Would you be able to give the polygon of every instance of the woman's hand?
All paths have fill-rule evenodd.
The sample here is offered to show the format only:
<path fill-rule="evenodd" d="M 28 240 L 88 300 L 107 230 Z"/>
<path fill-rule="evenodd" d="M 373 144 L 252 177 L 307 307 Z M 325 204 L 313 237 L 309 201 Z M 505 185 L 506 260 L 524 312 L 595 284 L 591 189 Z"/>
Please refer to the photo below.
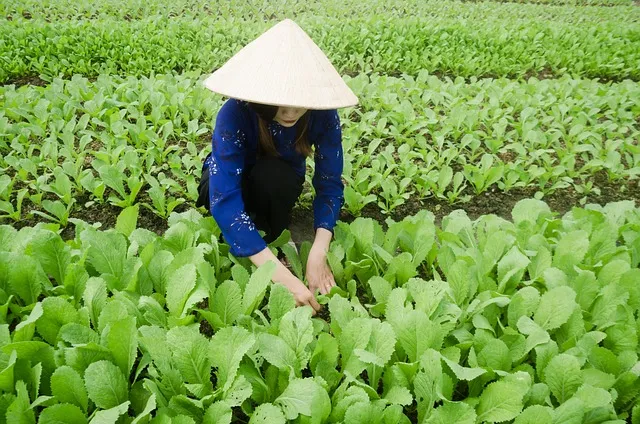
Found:
<path fill-rule="evenodd" d="M 315 293 L 316 290 L 319 290 L 321 294 L 325 294 L 329 293 L 332 287 L 336 285 L 334 279 L 332 272 L 327 263 L 325 251 L 315 250 L 312 248 L 308 258 L 306 270 L 306 276 L 311 292 Z"/>
<path fill-rule="evenodd" d="M 268 248 L 265 249 L 249 258 L 258 267 L 269 260 L 276 264 L 276 269 L 272 277 L 273 281 L 281 284 L 288 288 L 291 293 L 292 293 L 297 306 L 303 306 L 307 305 L 311 307 L 314 315 L 321 309 L 312 292 L 294 275 L 284 266 Z"/>
<path fill-rule="evenodd" d="M 328 250 L 332 234 L 331 232 L 320 227 L 317 231 L 315 240 L 308 257 L 306 269 L 306 277 L 312 294 L 317 290 L 322 294 L 328 294 L 332 287 L 336 285 L 332 272 L 328 265 L 326 254 Z"/>

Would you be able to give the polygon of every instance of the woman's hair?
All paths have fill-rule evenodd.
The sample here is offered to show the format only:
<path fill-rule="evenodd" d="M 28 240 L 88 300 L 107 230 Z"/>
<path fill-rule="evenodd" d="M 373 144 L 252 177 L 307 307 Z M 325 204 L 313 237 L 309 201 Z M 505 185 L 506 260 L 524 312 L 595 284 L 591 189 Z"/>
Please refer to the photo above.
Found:
<path fill-rule="evenodd" d="M 278 106 L 274 106 L 249 102 L 248 103 L 249 108 L 255 112 L 258 116 L 258 124 L 259 132 L 258 149 L 259 155 L 270 156 L 279 156 L 274 143 L 271 132 L 269 130 L 268 125 L 275 117 L 278 110 Z M 300 118 L 301 123 L 298 127 L 296 135 L 295 146 L 296 151 L 306 157 L 310 156 L 312 152 L 311 145 L 308 139 L 309 110 Z"/>

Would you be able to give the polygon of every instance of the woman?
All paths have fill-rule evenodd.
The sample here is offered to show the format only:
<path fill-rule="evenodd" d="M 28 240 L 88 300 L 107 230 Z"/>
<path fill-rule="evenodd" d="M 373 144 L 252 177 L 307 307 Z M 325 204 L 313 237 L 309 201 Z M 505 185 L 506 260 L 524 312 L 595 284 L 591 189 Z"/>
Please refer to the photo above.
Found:
<path fill-rule="evenodd" d="M 217 115 L 212 142 L 212 152 L 205 161 L 199 205 L 204 205 L 207 198 L 210 210 L 233 254 L 239 257 L 248 257 L 257 267 L 268 261 L 274 261 L 277 267 L 272 280 L 286 286 L 292 293 L 298 305 L 310 305 L 316 313 L 320 308 L 314 297 L 314 292 L 327 293 L 335 283 L 326 256 L 343 199 L 343 188 L 341 177 L 343 162 L 340 124 L 336 108 L 355 105 L 357 99 L 322 52 L 301 28 L 288 19 L 279 23 L 245 47 L 205 81 L 205 86 L 215 92 L 229 97 Z M 290 223 L 291 211 L 302 190 L 306 166 L 305 159 L 313 153 L 315 162 L 314 186 L 317 192 L 313 203 L 315 238 L 308 259 L 306 270 L 307 287 L 283 265 L 267 247 L 267 243 L 275 240 Z M 258 230 L 266 232 L 263 240 Z"/>

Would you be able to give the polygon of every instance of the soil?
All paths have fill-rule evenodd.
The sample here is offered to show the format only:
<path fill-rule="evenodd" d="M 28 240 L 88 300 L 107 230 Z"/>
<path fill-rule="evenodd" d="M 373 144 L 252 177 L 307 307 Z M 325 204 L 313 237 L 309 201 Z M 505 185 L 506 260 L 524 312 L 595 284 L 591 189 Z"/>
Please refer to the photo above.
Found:
<path fill-rule="evenodd" d="M 451 204 L 445 200 L 432 198 L 421 199 L 416 196 L 410 198 L 402 205 L 394 210 L 390 215 L 386 215 L 374 204 L 367 205 L 362 211 L 361 217 L 376 219 L 386 229 L 385 219 L 390 218 L 397 222 L 408 216 L 412 216 L 425 208 L 434 214 L 436 225 L 440 225 L 442 219 L 453 211 L 463 209 L 472 221 L 483 215 L 494 214 L 511 221 L 511 212 L 516 203 L 522 199 L 533 198 L 537 188 L 512 189 L 506 193 L 494 186 L 487 191 L 476 196 L 469 187 L 463 194 L 470 196 L 470 201 L 462 203 Z M 609 181 L 604 171 L 593 175 L 594 186 L 600 190 L 600 194 L 592 193 L 586 196 L 576 192 L 572 187 L 558 190 L 541 198 L 549 205 L 551 210 L 561 216 L 576 206 L 580 206 L 585 203 L 592 203 L 601 205 L 622 200 L 632 200 L 640 208 L 640 186 L 637 181 Z M 70 216 L 91 223 L 101 223 L 101 229 L 105 230 L 114 227 L 121 209 L 107 203 L 102 204 L 94 203 L 84 207 L 90 198 L 77 198 L 77 208 Z M 296 206 L 292 212 L 292 221 L 289 228 L 294 242 L 298 245 L 304 241 L 314 241 L 313 224 L 313 211 L 303 206 Z M 159 235 L 163 234 L 168 227 L 166 220 L 156 215 L 145 207 L 139 207 L 138 228 L 145 228 Z M 14 223 L 6 219 L 0 219 L 0 225 L 5 224 L 13 225 L 17 229 L 27 226 L 33 226 L 40 222 L 48 222 L 37 215 L 32 216 L 28 213 L 36 208 L 26 199 L 23 208 L 23 215 L 30 217 Z M 68 240 L 74 237 L 76 227 L 71 223 L 60 232 L 63 239 Z M 357 218 L 343 209 L 340 219 L 345 222 L 351 222 Z M 152 204 L 147 194 L 142 190 L 136 201 Z M 182 212 L 194 206 L 189 202 L 177 207 L 175 212 Z"/>
<path fill-rule="evenodd" d="M 15 85 L 16 87 L 20 87 L 26 85 L 38 86 L 43 87 L 49 84 L 49 82 L 42 79 L 38 76 L 21 76 L 7 81 L 2 84 L 5 85 Z"/>

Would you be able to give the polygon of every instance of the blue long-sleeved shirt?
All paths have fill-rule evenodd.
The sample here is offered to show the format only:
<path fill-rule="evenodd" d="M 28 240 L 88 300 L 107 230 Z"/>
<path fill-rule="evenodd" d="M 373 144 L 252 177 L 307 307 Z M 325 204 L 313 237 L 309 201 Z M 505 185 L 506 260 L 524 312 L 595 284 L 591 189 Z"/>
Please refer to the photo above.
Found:
<path fill-rule="evenodd" d="M 217 116 L 212 141 L 212 154 L 204 165 L 209 171 L 210 212 L 219 226 L 232 254 L 238 257 L 250 256 L 263 250 L 266 245 L 246 211 L 242 197 L 241 181 L 244 169 L 256 163 L 259 133 L 257 114 L 250 109 L 245 101 L 230 98 L 222 106 Z M 341 140 L 341 128 L 337 110 L 310 110 L 308 138 L 315 149 L 315 173 L 312 180 L 316 193 L 313 203 L 314 219 L 314 230 L 321 227 L 333 232 L 343 201 L 343 184 L 341 178 L 343 167 L 343 154 Z M 298 175 L 304 177 L 306 169 L 306 159 L 296 151 L 294 141 L 299 123 L 291 127 L 285 127 L 272 120 L 268 125 L 280 158 L 289 163 Z"/>

